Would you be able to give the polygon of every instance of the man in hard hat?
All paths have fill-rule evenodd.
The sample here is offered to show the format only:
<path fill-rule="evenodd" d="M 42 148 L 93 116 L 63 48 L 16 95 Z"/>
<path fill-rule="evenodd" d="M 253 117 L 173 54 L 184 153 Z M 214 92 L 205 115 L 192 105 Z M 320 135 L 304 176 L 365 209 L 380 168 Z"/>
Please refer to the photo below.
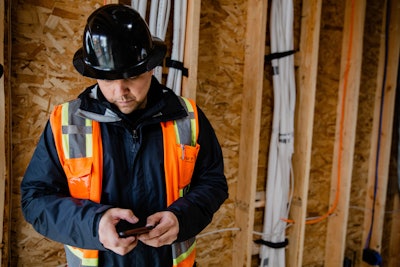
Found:
<path fill-rule="evenodd" d="M 223 159 L 221 149 L 211 125 L 203 113 L 192 100 L 177 96 L 153 77 L 153 69 L 162 63 L 166 50 L 165 43 L 151 35 L 145 22 L 136 11 L 127 6 L 119 5 L 104 5 L 89 16 L 83 35 L 83 46 L 75 53 L 73 64 L 80 74 L 95 79 L 97 83 L 83 91 L 75 100 L 56 106 L 49 119 L 21 183 L 22 209 L 25 218 L 41 234 L 65 245 L 68 266 L 195 266 L 195 236 L 211 222 L 213 215 L 228 196 L 226 179 L 223 172 Z"/>

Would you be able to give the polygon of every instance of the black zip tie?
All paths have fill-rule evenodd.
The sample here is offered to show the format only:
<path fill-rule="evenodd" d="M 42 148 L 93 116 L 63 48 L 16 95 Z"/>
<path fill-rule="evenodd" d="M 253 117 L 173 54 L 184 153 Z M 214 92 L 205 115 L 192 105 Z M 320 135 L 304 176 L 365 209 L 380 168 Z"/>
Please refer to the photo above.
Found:
<path fill-rule="evenodd" d="M 266 241 L 262 239 L 254 240 L 254 243 L 261 245 L 264 245 L 269 247 L 272 248 L 276 249 L 285 248 L 288 244 L 289 243 L 287 238 L 285 238 L 285 241 L 281 242 L 276 242 L 276 243 L 268 241 Z"/>
<path fill-rule="evenodd" d="M 265 55 L 264 58 L 265 61 L 272 61 L 273 59 L 277 59 L 285 57 L 292 55 L 296 52 L 298 51 L 294 50 L 289 50 L 291 51 L 279 52 L 274 53 L 267 55 Z"/>
<path fill-rule="evenodd" d="M 171 67 L 182 71 L 182 75 L 188 77 L 188 69 L 184 67 L 183 62 L 177 61 L 172 59 L 168 57 L 167 59 L 166 57 L 166 64 L 165 62 L 166 67 Z"/>

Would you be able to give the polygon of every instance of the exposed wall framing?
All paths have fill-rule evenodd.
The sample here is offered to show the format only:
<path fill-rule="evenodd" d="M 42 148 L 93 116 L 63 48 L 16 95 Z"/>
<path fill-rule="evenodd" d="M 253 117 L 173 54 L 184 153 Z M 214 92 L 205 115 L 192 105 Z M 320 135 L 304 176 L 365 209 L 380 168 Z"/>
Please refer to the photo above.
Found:
<path fill-rule="evenodd" d="M 362 202 L 358 196 L 364 192 L 366 176 L 358 177 L 361 165 L 365 173 L 367 165 L 359 161 L 369 157 L 372 165 L 375 160 L 368 148 L 355 152 L 361 141 L 366 148 L 373 147 L 372 129 L 376 130 L 377 125 L 359 129 L 361 125 L 377 119 L 377 115 L 373 116 L 371 106 L 377 109 L 377 103 L 371 102 L 371 96 L 364 89 L 379 84 L 379 80 L 368 80 L 374 73 L 382 79 L 383 64 L 374 70 L 369 67 L 371 62 L 362 63 L 362 58 L 367 55 L 377 62 L 383 61 L 383 56 L 372 53 L 382 42 L 375 47 L 370 38 L 384 39 L 385 35 L 382 29 L 371 33 L 371 25 L 384 22 L 385 14 L 379 12 L 385 9 L 385 3 L 376 3 L 372 1 L 356 1 L 334 2 L 302 1 L 301 31 L 297 61 L 298 99 L 296 113 L 295 153 L 293 158 L 295 181 L 295 188 L 290 217 L 296 222 L 288 231 L 289 243 L 287 251 L 287 266 L 341 266 L 345 258 L 357 266 L 363 265 L 361 258 L 363 247 L 361 234 L 369 229 L 360 227 L 360 218 L 369 226 L 370 216 L 348 218 L 351 211 L 354 215 L 354 207 L 364 207 L 365 213 L 370 213 L 370 204 Z M 386 141 L 382 161 L 384 174 L 380 175 L 378 188 L 382 188 L 378 196 L 379 209 L 375 208 L 379 218 L 376 235 L 378 240 L 382 240 L 385 208 L 385 201 L 389 166 L 391 134 L 393 121 L 394 95 L 393 85 L 388 85 L 390 101 L 385 102 L 385 112 L 383 135 Z M 388 63 L 397 75 L 399 57 L 396 53 L 400 46 L 397 40 L 398 16 L 394 15 L 390 25 L 392 40 L 391 51 L 394 64 Z M 329 215 L 319 222 L 311 220 L 304 221 L 303 215 L 320 218 L 324 214 Z M 373 16 L 373 20 L 364 20 L 366 5 L 370 11 L 367 16 Z M 372 247 L 379 252 L 383 251 L 380 241 Z M 397 4 L 392 2 L 392 13 L 399 14 Z M 392 221 L 400 210 L 392 205 L 393 211 Z M 256 194 L 256 206 L 263 206 L 263 200 L 259 201 Z M 359 100 L 359 88 L 363 88 L 363 99 Z M 377 89 L 371 93 L 381 100 Z M 259 228 L 259 219 L 256 215 L 255 228 Z M 336 192 L 340 192 L 336 205 L 335 200 Z M 369 97 L 369 101 L 364 101 L 364 97 Z M 319 32 L 320 25 L 325 28 Z M 318 61 L 318 49 L 321 56 Z M 387 235 L 385 240 L 392 240 Z M 316 73 L 316 65 L 320 67 Z M 391 81 L 395 83 L 397 76 Z M 314 87 L 317 92 L 314 97 Z M 360 102 L 361 110 L 357 108 Z M 337 183 L 340 175 L 341 182 Z M 372 197 L 365 195 L 368 200 Z M 308 12 L 312 10 L 312 17 Z"/>
<path fill-rule="evenodd" d="M 344 258 L 350 259 L 356 267 L 363 266 L 361 256 L 370 224 L 377 143 L 379 115 L 384 63 L 384 45 L 385 1 L 365 0 L 336 1 L 332 0 L 295 0 L 295 56 L 297 87 L 294 166 L 295 188 L 290 218 L 295 222 L 288 230 L 287 266 L 341 266 Z M 188 3 L 192 23 L 187 27 L 188 49 L 186 54 L 189 79 L 184 81 L 184 95 L 194 98 L 213 124 L 223 150 L 230 197 L 215 216 L 212 223 L 198 237 L 198 266 L 258 266 L 258 248 L 253 244 L 254 232 L 262 229 L 263 209 L 265 201 L 262 197 L 265 186 L 270 127 L 273 110 L 270 69 L 262 60 L 269 49 L 268 0 L 202 0 L 193 0 Z M 3 228 L 11 227 L 11 266 L 63 266 L 65 262 L 62 246 L 39 235 L 23 221 L 19 201 L 19 183 L 44 125 L 54 104 L 70 99 L 93 81 L 79 77 L 72 67 L 71 58 L 81 42 L 81 34 L 87 15 L 95 8 L 104 4 L 104 0 L 78 1 L 17 0 L 13 2 L 12 11 L 12 132 L 13 157 L 12 162 L 12 217 Z M 381 137 L 378 193 L 375 205 L 375 224 L 370 246 L 384 255 L 384 266 L 398 266 L 400 245 L 399 225 L 400 209 L 398 192 L 387 193 L 388 177 L 397 175 L 393 169 L 397 164 L 389 164 L 394 107 L 395 89 L 397 81 L 400 43 L 400 0 L 386 0 L 391 2 L 387 71 Z M 306 218 L 323 215 L 333 206 L 332 197 L 340 190 L 339 204 L 326 220 L 313 224 L 307 223 Z M 343 136 L 344 145 L 340 146 L 340 119 L 343 114 L 345 129 Z M 350 75 L 345 97 L 343 91 L 346 75 Z M 337 176 L 340 171 L 343 184 L 337 189 Z M 6 121 L 0 117 L 0 127 L 5 127 Z M 109 0 L 106 4 L 126 1 Z M 338 170 L 339 153 L 342 164 Z"/>
<path fill-rule="evenodd" d="M 368 174 L 367 192 L 365 200 L 365 207 L 368 207 L 364 213 L 363 235 L 362 240 L 364 245 L 369 240 L 368 247 L 378 252 L 382 252 L 383 233 L 385 218 L 386 199 L 388 190 L 389 173 L 392 139 L 396 93 L 396 89 L 398 78 L 400 39 L 400 0 L 387 0 L 390 4 L 385 6 L 391 9 L 385 8 L 383 13 L 382 28 L 382 34 L 388 26 L 387 37 L 385 33 L 381 35 L 377 77 L 376 78 L 376 87 L 373 124 L 371 139 L 371 148 L 369 161 Z M 399 208 L 398 195 L 393 208 Z M 392 227 L 392 233 L 398 231 L 393 228 L 397 226 L 394 220 Z M 373 228 L 370 235 L 371 219 L 373 219 Z M 395 246 L 391 249 L 399 251 L 400 246 Z M 388 14 L 389 21 L 385 20 Z M 399 237 L 393 234 L 393 238 Z M 368 266 L 365 262 L 362 266 Z"/>

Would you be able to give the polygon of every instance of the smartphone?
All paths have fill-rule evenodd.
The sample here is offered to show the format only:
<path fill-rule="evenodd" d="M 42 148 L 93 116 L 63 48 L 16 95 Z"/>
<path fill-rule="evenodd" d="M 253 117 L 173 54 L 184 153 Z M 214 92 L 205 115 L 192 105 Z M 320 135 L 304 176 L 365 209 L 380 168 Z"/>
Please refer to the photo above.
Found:
<path fill-rule="evenodd" d="M 140 227 L 126 230 L 118 232 L 119 237 L 123 238 L 131 236 L 139 235 L 142 234 L 147 233 L 155 227 L 153 226 L 143 226 L 145 227 Z"/>

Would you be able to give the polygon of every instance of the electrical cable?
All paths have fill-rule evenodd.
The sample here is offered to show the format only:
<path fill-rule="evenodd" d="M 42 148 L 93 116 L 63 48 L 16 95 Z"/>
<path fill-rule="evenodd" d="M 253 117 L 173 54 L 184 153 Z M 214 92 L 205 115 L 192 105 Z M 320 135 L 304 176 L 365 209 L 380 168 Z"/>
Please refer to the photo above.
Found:
<path fill-rule="evenodd" d="M 343 93 L 341 101 L 341 112 L 339 134 L 339 141 L 337 173 L 337 186 L 334 201 L 331 207 L 328 212 L 318 218 L 306 221 L 306 224 L 312 224 L 317 223 L 325 219 L 334 213 L 337 207 L 339 200 L 340 195 L 341 177 L 341 171 L 342 153 L 344 130 L 345 112 L 346 114 L 345 107 L 345 102 L 347 94 L 348 85 L 349 79 L 349 73 L 351 64 L 353 40 L 354 27 L 355 13 L 355 2 L 356 1 L 352 0 L 351 5 L 351 9 L 350 26 L 348 47 L 346 59 L 346 65 L 344 74 L 343 89 Z"/>
<path fill-rule="evenodd" d="M 355 12 L 355 2 L 356 1 L 352 0 L 351 5 L 351 9 L 350 26 L 348 48 L 346 58 L 346 64 L 344 73 L 343 84 L 343 92 L 341 102 L 341 113 L 339 125 L 339 147 L 338 151 L 337 174 L 337 186 L 334 199 L 332 205 L 326 213 L 322 215 L 317 217 L 307 218 L 305 223 L 309 225 L 309 224 L 313 224 L 318 223 L 324 220 L 333 214 L 337 207 L 339 201 L 340 195 L 341 177 L 341 173 L 342 151 L 343 143 L 345 112 L 345 101 L 347 93 L 347 89 L 349 80 L 349 73 L 351 62 L 354 26 Z M 282 220 L 288 223 L 295 223 L 293 219 L 282 218 Z"/>

